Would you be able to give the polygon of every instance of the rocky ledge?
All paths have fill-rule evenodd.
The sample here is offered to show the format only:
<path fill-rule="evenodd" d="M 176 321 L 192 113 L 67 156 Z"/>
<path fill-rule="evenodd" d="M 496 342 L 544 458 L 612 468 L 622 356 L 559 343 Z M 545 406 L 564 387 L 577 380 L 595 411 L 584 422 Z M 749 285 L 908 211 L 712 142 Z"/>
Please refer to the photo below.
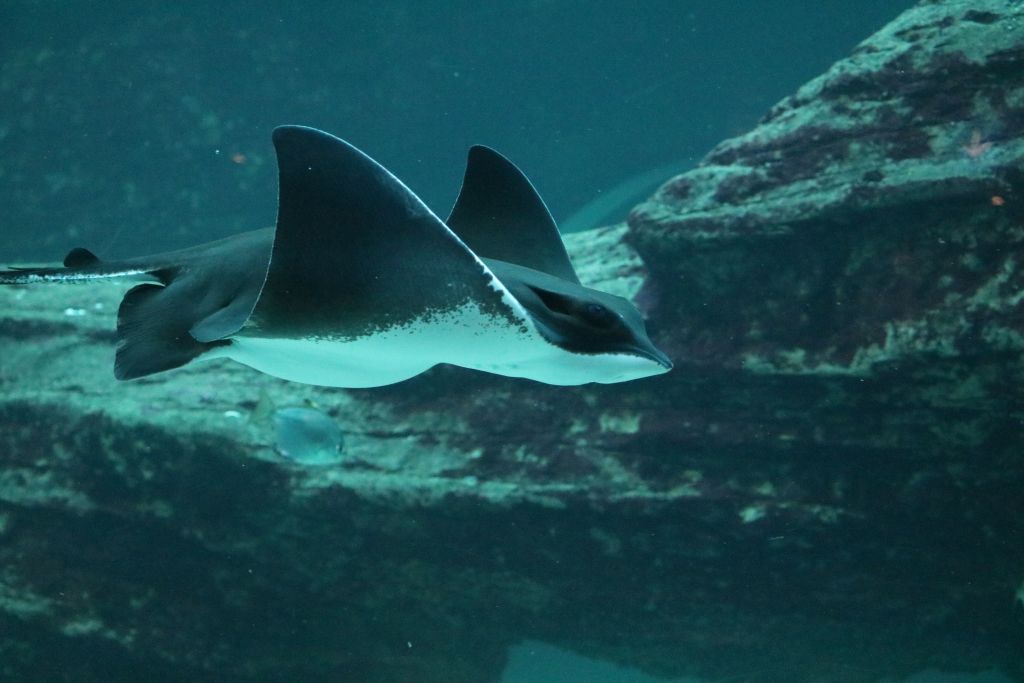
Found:
<path fill-rule="evenodd" d="M 776 108 L 749 134 L 721 143 L 696 170 L 669 181 L 623 225 L 574 236 L 569 243 L 584 280 L 634 297 L 649 315 L 653 334 L 678 362 L 670 375 L 623 385 L 560 389 L 444 368 L 391 388 L 335 392 L 283 383 L 228 363 L 201 364 L 130 384 L 112 379 L 114 313 L 123 288 L 111 285 L 0 289 L 0 676 L 7 680 L 320 680 L 470 683 L 498 680 L 508 645 L 529 637 L 665 675 L 698 674 L 717 680 L 867 682 L 928 667 L 964 671 L 996 667 L 1024 681 L 1024 274 L 1024 5 L 1009 0 L 923 1 Z M 261 405 L 316 404 L 346 432 L 343 464 L 306 467 L 278 456 Z"/>

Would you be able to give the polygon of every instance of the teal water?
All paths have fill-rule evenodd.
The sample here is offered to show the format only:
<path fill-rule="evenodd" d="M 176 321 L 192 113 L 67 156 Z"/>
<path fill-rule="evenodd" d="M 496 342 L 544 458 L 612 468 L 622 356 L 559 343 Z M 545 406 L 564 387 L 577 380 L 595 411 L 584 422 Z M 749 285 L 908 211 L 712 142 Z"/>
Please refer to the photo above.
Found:
<path fill-rule="evenodd" d="M 306 3 L 294 5 L 132 3 L 128 6 L 90 1 L 11 0 L 0 5 L 6 39 L 0 42 L 0 178 L 0 200 L 7 211 L 1 246 L 6 259 L 51 260 L 67 241 L 91 245 L 103 255 L 128 255 L 185 245 L 270 224 L 275 216 L 274 171 L 269 131 L 284 123 L 312 125 L 350 140 L 391 169 L 443 216 L 456 198 L 467 147 L 480 142 L 501 151 L 528 172 L 558 219 L 569 220 L 583 208 L 656 168 L 686 169 L 718 142 L 751 127 L 772 104 L 821 71 L 912 3 L 908 0 L 823 1 L 750 3 L 743 0 L 650 0 L 637 8 L 620 2 L 575 0 L 481 3 L 465 0 L 380 3 Z M 623 219 L 629 199 L 653 186 L 643 182 L 633 193 L 583 222 Z"/>

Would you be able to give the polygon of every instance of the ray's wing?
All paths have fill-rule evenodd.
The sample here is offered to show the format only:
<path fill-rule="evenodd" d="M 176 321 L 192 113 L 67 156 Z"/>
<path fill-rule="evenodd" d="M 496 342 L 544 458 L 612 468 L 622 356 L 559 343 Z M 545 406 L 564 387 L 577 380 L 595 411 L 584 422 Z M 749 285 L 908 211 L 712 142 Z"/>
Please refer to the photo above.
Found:
<path fill-rule="evenodd" d="M 462 189 L 447 222 L 448 226 L 479 256 L 527 267 L 578 284 L 579 280 L 569 259 L 556 224 L 545 204 L 529 180 L 513 163 L 497 152 L 484 146 L 477 145 L 470 149 Z"/>
<path fill-rule="evenodd" d="M 482 311 L 506 324 L 522 326 L 526 313 L 477 256 L 395 176 L 352 145 L 319 130 L 295 125 L 276 128 L 273 138 L 278 158 L 280 185 L 278 220 L 267 281 L 244 333 L 272 337 L 361 337 L 410 322 L 430 314 L 454 309 L 468 302 L 475 302 Z"/>

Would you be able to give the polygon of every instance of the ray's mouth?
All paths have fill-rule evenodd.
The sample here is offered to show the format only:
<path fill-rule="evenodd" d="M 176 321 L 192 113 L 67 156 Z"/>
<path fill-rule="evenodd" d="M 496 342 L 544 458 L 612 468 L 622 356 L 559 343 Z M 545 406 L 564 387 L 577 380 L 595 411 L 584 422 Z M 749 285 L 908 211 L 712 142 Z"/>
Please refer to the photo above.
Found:
<path fill-rule="evenodd" d="M 652 346 L 648 348 L 636 348 L 631 350 L 635 354 L 653 361 L 659 364 L 666 372 L 672 370 L 674 365 L 670 358 L 663 352 Z"/>

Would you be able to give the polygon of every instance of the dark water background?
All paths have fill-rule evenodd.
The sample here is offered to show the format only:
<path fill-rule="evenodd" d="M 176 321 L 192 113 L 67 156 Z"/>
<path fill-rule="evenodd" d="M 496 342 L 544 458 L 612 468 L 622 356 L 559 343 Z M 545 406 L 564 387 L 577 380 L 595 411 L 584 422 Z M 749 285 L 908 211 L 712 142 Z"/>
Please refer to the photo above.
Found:
<path fill-rule="evenodd" d="M 480 142 L 499 149 L 527 170 L 559 219 L 651 168 L 687 169 L 719 140 L 750 128 L 771 105 L 820 72 L 912 3 L 908 0 L 648 0 L 638 3 L 598 0 L 339 2 L 273 3 L 251 2 L 185 3 L 4 0 L 0 5 L 0 222 L 0 260 L 56 260 L 74 243 L 114 257 L 185 245 L 274 223 L 276 182 L 270 130 L 285 122 L 317 126 L 352 141 L 393 170 L 443 216 L 458 192 L 467 146 Z"/>

